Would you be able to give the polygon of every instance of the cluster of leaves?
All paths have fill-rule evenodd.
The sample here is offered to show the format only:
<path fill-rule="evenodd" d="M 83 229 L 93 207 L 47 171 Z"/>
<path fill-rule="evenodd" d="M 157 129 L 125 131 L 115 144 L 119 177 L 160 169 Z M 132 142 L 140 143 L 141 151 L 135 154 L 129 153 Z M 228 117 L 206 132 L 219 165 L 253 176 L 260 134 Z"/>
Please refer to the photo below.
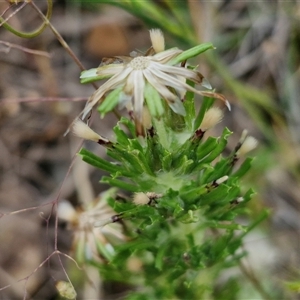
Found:
<path fill-rule="evenodd" d="M 197 115 L 194 106 L 194 95 L 188 92 L 184 104 L 187 111 L 187 117 L 177 116 L 166 106 L 165 113 L 160 119 L 152 118 L 153 127 L 148 130 L 145 138 L 137 137 L 134 123 L 123 117 L 114 128 L 116 141 L 108 146 L 107 153 L 111 161 L 99 157 L 85 149 L 81 149 L 80 154 L 85 162 L 108 172 L 111 176 L 104 176 L 100 181 L 132 193 L 140 192 L 158 195 L 143 205 L 137 205 L 130 199 L 121 201 L 110 198 L 109 203 L 116 212 L 118 219 L 125 220 L 130 241 L 115 247 L 116 253 L 109 263 L 97 265 L 102 275 L 108 279 L 124 282 L 143 288 L 128 295 L 129 299 L 174 299 L 174 297 L 194 299 L 200 299 L 209 293 L 213 293 L 213 286 L 220 271 L 237 264 L 244 253 L 238 250 L 245 235 L 259 220 L 247 226 L 242 226 L 236 222 L 236 217 L 247 213 L 246 204 L 251 199 L 252 189 L 242 193 L 239 183 L 240 179 L 250 168 L 251 158 L 246 158 L 239 168 L 235 168 L 235 151 L 226 156 L 222 156 L 231 133 L 226 127 L 220 137 L 199 138 L 195 134 L 195 129 L 201 124 L 204 114 L 214 101 L 208 98 L 204 99 L 202 106 Z M 132 271 L 128 263 L 134 256 L 141 265 L 138 270 Z M 217 181 L 224 177 L 226 182 Z M 265 218 L 265 213 L 258 218 Z M 244 199 L 240 203 L 237 199 Z"/>

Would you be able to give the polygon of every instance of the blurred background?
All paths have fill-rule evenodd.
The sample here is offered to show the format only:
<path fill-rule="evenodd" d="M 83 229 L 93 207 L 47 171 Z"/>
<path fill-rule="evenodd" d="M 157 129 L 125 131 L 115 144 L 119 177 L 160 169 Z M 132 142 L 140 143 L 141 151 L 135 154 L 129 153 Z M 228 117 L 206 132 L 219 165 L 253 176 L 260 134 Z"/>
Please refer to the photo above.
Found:
<path fill-rule="evenodd" d="M 203 42 L 212 42 L 216 48 L 192 61 L 217 91 L 225 95 L 232 105 L 232 112 L 227 111 L 224 124 L 234 132 L 228 147 L 234 147 L 244 129 L 259 140 L 260 145 L 254 154 L 256 158 L 252 170 L 243 183 L 245 187 L 253 187 L 257 193 L 249 208 L 254 216 L 266 207 L 270 209 L 270 216 L 246 241 L 245 246 L 249 253 L 249 263 L 265 286 L 278 288 L 277 299 L 300 299 L 300 112 L 300 1 L 174 1 L 54 1 L 52 23 L 87 69 L 98 66 L 102 58 L 117 55 L 127 55 L 132 51 L 145 51 L 150 45 L 148 29 L 161 28 L 165 34 L 167 47 L 189 48 Z M 62 46 L 49 28 L 33 39 L 22 39 L 0 26 L 0 288 L 12 284 L 10 288 L 0 290 L 0 299 L 22 299 L 25 287 L 33 299 L 56 299 L 55 281 L 65 279 L 59 260 L 55 256 L 41 268 L 36 269 L 53 249 L 55 234 L 52 202 L 58 197 L 71 201 L 74 205 L 91 201 L 106 187 L 98 183 L 102 173 L 91 168 L 77 158 L 66 180 L 66 175 L 80 144 L 80 140 L 71 135 L 62 136 L 94 90 L 93 85 L 81 85 L 79 81 L 80 69 Z M 0 12 L 16 28 L 27 31 L 33 30 L 41 24 L 41 19 L 31 5 L 27 5 L 14 15 L 14 11 L 22 5 L 1 1 Z M 101 120 L 94 111 L 93 128 L 99 133 L 109 138 L 117 119 L 112 113 Z M 63 224 L 59 224 L 58 244 L 60 250 L 68 252 L 71 247 L 72 234 Z M 88 143 L 87 147 L 100 155 L 105 155 L 103 149 Z M 36 5 L 45 13 L 47 9 L 46 1 L 36 1 Z M 103 290 L 104 299 L 116 299 L 107 295 Z M 71 263 L 63 259 L 67 269 Z M 44 51 L 35 54 L 31 50 Z"/>

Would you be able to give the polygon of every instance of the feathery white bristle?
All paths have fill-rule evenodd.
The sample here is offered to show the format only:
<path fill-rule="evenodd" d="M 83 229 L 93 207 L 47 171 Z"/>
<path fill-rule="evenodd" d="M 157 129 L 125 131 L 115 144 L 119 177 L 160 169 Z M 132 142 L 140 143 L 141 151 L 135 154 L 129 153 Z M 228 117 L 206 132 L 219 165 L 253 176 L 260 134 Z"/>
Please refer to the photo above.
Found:
<path fill-rule="evenodd" d="M 251 136 L 247 136 L 244 141 L 241 147 L 237 152 L 238 157 L 239 156 L 242 156 L 246 154 L 256 148 L 258 144 L 258 142 L 255 138 Z"/>
<path fill-rule="evenodd" d="M 73 134 L 81 138 L 94 141 L 97 142 L 100 140 L 102 140 L 101 136 L 99 135 L 90 128 L 89 126 L 79 119 L 77 120 L 76 120 L 72 127 Z"/>
<path fill-rule="evenodd" d="M 137 205 L 145 205 L 149 203 L 150 201 L 149 197 L 144 193 L 143 192 L 139 192 L 134 194 L 133 202 Z"/>
<path fill-rule="evenodd" d="M 161 52 L 165 50 L 165 43 L 164 36 L 161 30 L 159 29 L 152 29 L 148 32 L 150 32 L 150 37 L 152 44 L 152 46 L 156 53 L 157 53 Z"/>
<path fill-rule="evenodd" d="M 240 138 L 239 143 L 242 144 L 245 140 L 248 134 L 248 131 L 245 129 L 244 129 Z"/>
<path fill-rule="evenodd" d="M 220 122 L 223 118 L 223 112 L 220 108 L 216 107 L 211 107 L 213 108 L 208 109 L 204 116 L 203 120 L 200 127 L 202 131 L 205 131 L 213 127 Z"/>

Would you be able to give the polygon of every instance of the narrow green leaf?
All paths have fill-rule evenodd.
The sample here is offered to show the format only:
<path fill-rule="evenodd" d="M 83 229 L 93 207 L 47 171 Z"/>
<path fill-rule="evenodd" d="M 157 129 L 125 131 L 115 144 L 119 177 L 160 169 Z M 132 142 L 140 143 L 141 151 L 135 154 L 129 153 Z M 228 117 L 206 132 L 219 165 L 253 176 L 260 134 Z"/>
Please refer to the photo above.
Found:
<path fill-rule="evenodd" d="M 130 192 L 139 192 L 140 190 L 138 186 L 134 185 L 118 179 L 114 179 L 107 176 L 103 176 L 100 182 L 103 183 L 107 183 L 113 186 L 126 190 Z"/>
<path fill-rule="evenodd" d="M 107 75 L 103 76 L 104 75 L 98 75 L 97 72 L 98 68 L 94 68 L 92 69 L 86 70 L 82 72 L 80 78 L 80 82 L 83 84 L 89 83 L 103 79 L 111 77 L 111 75 Z"/>
<path fill-rule="evenodd" d="M 147 105 L 149 109 L 151 116 L 157 117 L 161 116 L 164 112 L 164 107 L 160 96 L 156 89 L 150 84 L 148 82 L 145 87 L 145 91 L 144 95 L 146 100 Z"/>
<path fill-rule="evenodd" d="M 227 141 L 228 137 L 233 133 L 227 128 L 226 127 L 223 131 L 222 135 L 219 140 L 218 144 L 214 150 L 212 150 L 210 154 L 199 162 L 199 163 L 203 164 L 204 163 L 208 163 L 212 162 L 215 158 L 221 154 L 221 153 L 225 148 L 227 144 Z"/>
<path fill-rule="evenodd" d="M 127 134 L 120 128 L 119 124 L 113 128 L 113 130 L 116 136 L 117 143 L 122 146 L 124 147 L 129 146 L 129 138 Z M 119 146 L 118 146 L 119 148 L 121 147 Z"/>
<path fill-rule="evenodd" d="M 208 137 L 208 139 L 203 143 L 199 143 L 199 145 L 196 151 L 198 161 L 204 158 L 207 155 L 214 149 L 215 149 L 218 144 L 218 139 L 214 137 Z"/>
<path fill-rule="evenodd" d="M 201 186 L 196 188 L 186 187 L 180 190 L 180 197 L 185 201 L 190 202 L 188 203 L 195 201 L 195 199 L 199 198 L 199 196 L 204 194 L 207 193 L 207 189 L 206 184 L 205 186 Z"/>
<path fill-rule="evenodd" d="M 169 62 L 170 65 L 175 65 L 190 58 L 194 57 L 210 49 L 214 49 L 214 46 L 210 43 L 205 43 L 196 46 L 183 52 Z"/>
<path fill-rule="evenodd" d="M 247 173 L 250 168 L 251 168 L 251 163 L 252 165 L 253 158 L 247 157 L 240 167 L 232 176 L 234 176 L 240 178 Z"/>
<path fill-rule="evenodd" d="M 110 248 L 107 248 L 105 244 L 101 241 L 96 238 L 94 239 L 97 249 L 97 251 L 109 261 L 111 261 L 113 258 L 114 254 L 114 250 Z"/>
<path fill-rule="evenodd" d="M 193 92 L 187 91 L 185 95 L 184 101 L 183 103 L 186 113 L 185 122 L 186 120 L 186 125 L 189 131 L 191 131 L 194 129 L 193 126 L 193 121 L 195 117 L 195 110 L 194 101 L 195 95 Z M 189 80 L 187 80 L 187 84 L 193 87 L 195 87 L 195 83 Z M 192 67 L 191 69 L 193 69 Z"/>
<path fill-rule="evenodd" d="M 213 203 L 211 202 L 217 203 L 225 198 L 229 190 L 229 187 L 224 184 L 221 185 L 211 191 L 210 192 L 201 194 L 201 195 L 198 199 L 197 204 L 200 206 L 209 205 L 207 204 Z"/>
<path fill-rule="evenodd" d="M 163 159 L 161 160 L 162 162 L 162 166 L 165 171 L 169 171 L 171 167 L 172 161 L 172 157 L 173 157 L 171 153 L 165 150 L 164 153 Z"/>
<path fill-rule="evenodd" d="M 101 114 L 102 119 L 105 115 L 107 113 L 113 110 L 118 103 L 120 98 L 120 94 L 122 91 L 123 87 L 119 87 L 108 94 L 105 98 L 103 102 L 99 105 L 98 110 Z"/>
<path fill-rule="evenodd" d="M 181 158 L 177 161 L 175 166 L 173 167 L 176 168 L 176 175 L 180 175 L 185 174 L 190 165 L 194 165 L 194 161 L 190 159 L 185 155 L 181 157 L 179 157 Z"/>
<path fill-rule="evenodd" d="M 134 122 L 133 122 L 128 119 L 124 117 L 121 117 L 121 118 L 119 122 L 121 124 L 125 125 L 128 129 L 129 130 L 131 135 L 135 138 L 136 136 L 136 130 Z"/>
<path fill-rule="evenodd" d="M 120 171 L 121 171 L 119 167 L 97 156 L 84 148 L 83 148 L 79 151 L 79 155 L 83 156 L 82 157 L 82 160 L 100 169 L 113 173 Z"/>

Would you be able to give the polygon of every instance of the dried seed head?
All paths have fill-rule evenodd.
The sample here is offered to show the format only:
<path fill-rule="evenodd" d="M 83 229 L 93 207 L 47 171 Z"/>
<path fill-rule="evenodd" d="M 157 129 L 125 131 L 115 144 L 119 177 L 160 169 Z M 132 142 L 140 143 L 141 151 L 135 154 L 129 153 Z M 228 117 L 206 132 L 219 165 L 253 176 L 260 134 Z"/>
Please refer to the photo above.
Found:
<path fill-rule="evenodd" d="M 211 107 L 213 108 L 208 109 L 204 116 L 203 120 L 200 127 L 202 131 L 206 131 L 211 128 L 215 126 L 217 124 L 222 120 L 224 115 L 222 110 L 220 108 L 216 107 Z"/>
<path fill-rule="evenodd" d="M 137 205 L 145 205 L 149 203 L 150 201 L 149 197 L 144 193 L 143 192 L 139 192 L 134 194 L 133 202 Z"/>
<path fill-rule="evenodd" d="M 149 66 L 150 62 L 148 58 L 147 57 L 139 56 L 137 57 L 135 57 L 128 65 L 134 70 L 143 70 L 147 68 Z"/>
<path fill-rule="evenodd" d="M 156 53 L 157 53 L 161 52 L 165 50 L 165 43 L 164 36 L 161 30 L 159 29 L 153 29 L 151 30 L 150 31 L 150 37 L 152 44 L 152 46 Z"/>
<path fill-rule="evenodd" d="M 101 136 L 99 135 L 90 128 L 89 126 L 79 119 L 75 121 L 72 128 L 73 134 L 81 138 L 89 140 L 95 141 L 97 142 L 100 138 L 101 140 Z"/>
<path fill-rule="evenodd" d="M 244 140 L 243 143 L 240 148 L 237 152 L 236 155 L 240 157 L 241 156 L 243 156 L 257 147 L 258 143 L 256 139 L 255 138 L 251 136 L 247 136 Z"/>
<path fill-rule="evenodd" d="M 107 139 L 102 137 L 90 128 L 89 126 L 79 119 L 75 121 L 72 127 L 73 134 L 79 137 L 87 140 L 91 140 L 96 142 L 100 144 L 107 144 L 111 142 Z"/>

